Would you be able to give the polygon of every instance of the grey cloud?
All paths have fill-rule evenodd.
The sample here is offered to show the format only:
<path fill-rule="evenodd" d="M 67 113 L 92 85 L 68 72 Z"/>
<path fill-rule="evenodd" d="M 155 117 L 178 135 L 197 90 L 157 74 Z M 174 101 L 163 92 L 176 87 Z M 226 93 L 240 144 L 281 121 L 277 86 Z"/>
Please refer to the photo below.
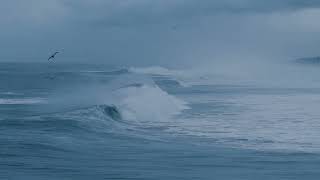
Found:
<path fill-rule="evenodd" d="M 82 0 L 78 1 L 64 0 L 63 2 L 71 9 L 75 16 L 80 16 L 82 20 L 86 20 L 90 22 L 104 22 L 112 25 L 117 24 L 121 25 L 128 24 L 130 25 L 140 23 L 157 23 L 165 21 L 174 21 L 178 19 L 191 18 L 195 16 L 206 16 L 229 13 L 265 13 L 287 11 L 296 11 L 309 8 L 316 8 L 320 7 L 320 1 L 316 0 L 310 0 L 306 1 L 302 0 L 267 0 L 269 1 L 261 0 L 181 0 L 122 0 L 124 1 L 110 0 L 105 1 L 99 0 L 88 1 Z"/>
<path fill-rule="evenodd" d="M 169 21 L 175 21 L 181 19 L 187 19 L 196 16 L 207 16 L 221 14 L 244 13 L 263 13 L 287 11 L 296 11 L 308 8 L 316 8 L 320 7 L 320 1 L 316 0 L 310 0 L 306 1 L 302 0 L 218 0 L 31 0 L 27 1 L 21 0 L 2 0 L 0 8 L 0 21 L 5 22 L 26 23 L 40 24 L 46 22 L 54 22 L 61 23 L 62 19 L 66 23 L 82 23 L 86 22 L 93 23 L 118 24 L 123 25 L 128 24 L 159 23 Z"/>
<path fill-rule="evenodd" d="M 12 59 L 40 61 L 54 50 L 65 49 L 60 58 L 66 61 L 71 60 L 75 61 L 102 62 L 126 65 L 131 64 L 147 65 L 158 64 L 193 64 L 216 59 L 257 57 L 262 56 L 288 56 L 292 57 L 317 53 L 317 44 L 320 40 L 315 34 L 320 32 L 320 27 L 316 25 L 320 15 L 319 11 L 320 1 L 286 0 L 161 0 L 21 0 L 2 0 L 0 8 L 0 61 L 5 57 Z M 27 59 L 22 57 L 31 57 Z"/>

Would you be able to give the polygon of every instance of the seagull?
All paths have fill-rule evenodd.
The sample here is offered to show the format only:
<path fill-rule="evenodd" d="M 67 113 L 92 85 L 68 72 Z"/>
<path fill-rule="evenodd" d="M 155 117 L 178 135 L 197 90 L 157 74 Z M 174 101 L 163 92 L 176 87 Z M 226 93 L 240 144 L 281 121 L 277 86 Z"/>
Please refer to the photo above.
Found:
<path fill-rule="evenodd" d="M 55 52 L 55 53 L 51 55 L 48 59 L 48 61 L 55 58 L 56 54 L 60 53 L 59 52 Z"/>

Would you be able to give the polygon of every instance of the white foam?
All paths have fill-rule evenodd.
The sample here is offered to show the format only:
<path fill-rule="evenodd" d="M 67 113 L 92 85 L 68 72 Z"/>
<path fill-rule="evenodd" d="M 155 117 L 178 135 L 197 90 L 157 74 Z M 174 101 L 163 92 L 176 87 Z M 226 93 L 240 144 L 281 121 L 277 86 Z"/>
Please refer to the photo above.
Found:
<path fill-rule="evenodd" d="M 114 103 L 118 106 L 124 119 L 139 122 L 148 123 L 148 125 L 171 121 L 173 116 L 178 115 L 182 111 L 188 107 L 186 102 L 175 97 L 169 94 L 158 87 L 154 86 L 145 85 L 141 87 L 130 87 L 122 89 L 114 93 L 120 98 Z"/>
<path fill-rule="evenodd" d="M 255 94 L 243 96 L 226 98 L 218 97 L 207 97 L 207 102 L 217 102 L 216 107 L 219 108 L 219 102 L 222 106 L 221 109 L 213 113 L 204 113 L 184 119 L 177 119 L 174 126 L 167 131 L 174 133 L 208 138 L 227 145 L 249 149 L 277 151 L 287 151 L 320 152 L 320 126 L 319 124 L 320 112 L 317 107 L 320 101 L 320 95 L 314 94 L 259 95 Z M 200 98 L 196 97 L 197 101 Z"/>

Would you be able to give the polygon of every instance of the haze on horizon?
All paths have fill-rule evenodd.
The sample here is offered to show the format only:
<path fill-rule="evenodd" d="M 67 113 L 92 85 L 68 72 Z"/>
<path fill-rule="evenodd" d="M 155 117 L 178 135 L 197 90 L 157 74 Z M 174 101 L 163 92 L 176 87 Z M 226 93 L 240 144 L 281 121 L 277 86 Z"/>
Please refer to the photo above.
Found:
<path fill-rule="evenodd" d="M 320 16 L 320 1 L 312 0 L 307 1 L 299 0 L 271 0 L 267 1 L 259 0 L 127 0 L 115 0 L 2 0 L 0 8 L 0 61 L 19 61 L 23 62 L 44 61 L 51 52 L 58 50 L 64 51 L 60 58 L 65 62 L 74 61 L 96 63 L 107 63 L 121 65 L 134 65 L 138 66 L 159 65 L 186 65 L 205 64 L 227 60 L 237 60 L 246 61 L 252 59 L 292 59 L 302 57 L 319 55 L 320 27 L 318 20 Z"/>

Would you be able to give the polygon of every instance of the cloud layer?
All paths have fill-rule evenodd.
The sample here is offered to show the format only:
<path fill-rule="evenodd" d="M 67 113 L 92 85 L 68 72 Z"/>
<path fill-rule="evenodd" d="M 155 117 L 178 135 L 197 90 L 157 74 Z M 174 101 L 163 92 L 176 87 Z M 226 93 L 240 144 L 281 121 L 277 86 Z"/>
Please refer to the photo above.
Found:
<path fill-rule="evenodd" d="M 52 51 L 63 49 L 65 61 L 81 61 L 100 62 L 125 65 L 137 64 L 141 65 L 168 64 L 194 64 L 199 61 L 206 62 L 220 59 L 279 58 L 289 58 L 300 56 L 316 55 L 318 51 L 317 47 L 320 40 L 316 35 L 320 32 L 320 28 L 316 20 L 320 18 L 320 1 L 312 0 L 305 1 L 297 0 L 205 0 L 106 0 L 3 0 L 0 9 L 0 39 L 0 60 L 40 61 Z"/>

